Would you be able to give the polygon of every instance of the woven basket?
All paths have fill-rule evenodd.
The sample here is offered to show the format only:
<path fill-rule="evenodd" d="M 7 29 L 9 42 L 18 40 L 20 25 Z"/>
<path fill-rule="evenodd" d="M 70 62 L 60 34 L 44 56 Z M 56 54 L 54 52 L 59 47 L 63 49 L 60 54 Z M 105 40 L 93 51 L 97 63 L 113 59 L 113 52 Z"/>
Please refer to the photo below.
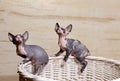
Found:
<path fill-rule="evenodd" d="M 63 57 L 50 57 L 49 63 L 48 63 L 43 72 L 39 76 L 31 74 L 31 67 L 32 67 L 30 62 L 28 63 L 19 65 L 18 69 L 19 73 L 19 81 L 120 81 L 120 62 L 113 60 L 100 57 L 92 57 L 94 56 L 87 57 L 88 63 L 88 64 L 85 70 L 82 74 L 79 75 L 77 74 L 78 70 L 78 66 L 80 67 L 81 65 L 76 63 L 75 59 L 71 55 L 68 60 L 66 64 L 63 68 L 60 67 Z"/>

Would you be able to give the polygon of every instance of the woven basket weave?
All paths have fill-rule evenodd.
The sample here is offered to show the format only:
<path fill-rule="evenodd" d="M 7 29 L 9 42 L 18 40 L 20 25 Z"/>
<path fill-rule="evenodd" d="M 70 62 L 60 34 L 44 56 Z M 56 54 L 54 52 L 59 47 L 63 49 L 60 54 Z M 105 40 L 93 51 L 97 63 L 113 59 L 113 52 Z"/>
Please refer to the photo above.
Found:
<path fill-rule="evenodd" d="M 48 63 L 43 72 L 39 76 L 31 74 L 31 67 L 32 67 L 30 62 L 28 63 L 19 65 L 18 69 L 19 73 L 19 81 L 120 81 L 120 62 L 113 60 L 100 57 L 95 57 L 91 56 L 87 58 L 88 62 L 88 64 L 85 70 L 82 74 L 79 75 L 77 74 L 78 70 L 78 66 L 80 67 L 81 65 L 75 62 L 74 57 L 69 57 L 69 58 L 66 64 L 63 68 L 60 67 L 62 60 L 63 57 L 50 57 L 49 63 Z"/>

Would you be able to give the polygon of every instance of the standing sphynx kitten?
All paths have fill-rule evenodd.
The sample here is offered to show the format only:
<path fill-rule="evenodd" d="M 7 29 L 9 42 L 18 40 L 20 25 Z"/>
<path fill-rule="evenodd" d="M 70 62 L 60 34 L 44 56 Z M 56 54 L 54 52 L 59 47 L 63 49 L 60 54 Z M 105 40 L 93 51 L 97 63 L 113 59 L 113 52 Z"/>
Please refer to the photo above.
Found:
<path fill-rule="evenodd" d="M 80 41 L 73 39 L 66 38 L 67 35 L 71 32 L 72 28 L 72 24 L 69 25 L 65 28 L 60 27 L 58 23 L 56 23 L 55 30 L 58 35 L 59 39 L 58 37 L 58 44 L 60 48 L 59 52 L 56 54 L 54 55 L 57 56 L 58 56 L 65 51 L 66 51 L 66 54 L 61 65 L 61 67 L 63 67 L 66 61 L 67 61 L 70 54 L 76 58 L 82 65 L 82 67 L 83 68 L 79 69 L 78 74 L 82 73 L 86 67 L 86 65 L 89 63 L 85 60 L 88 55 L 90 55 L 90 53 L 88 49 L 87 49 L 85 45 L 83 45 Z"/>
<path fill-rule="evenodd" d="M 20 57 L 24 58 L 23 63 L 25 63 L 29 61 L 31 61 L 33 68 L 33 72 L 31 73 L 39 75 L 40 73 L 48 62 L 49 60 L 48 56 L 44 49 L 39 46 L 35 45 L 26 45 L 25 43 L 28 39 L 29 35 L 27 31 L 25 33 L 21 35 L 21 34 L 14 35 L 10 33 L 8 33 L 8 37 L 11 42 L 15 45 L 16 45 L 16 51 L 17 55 L 22 56 Z"/>

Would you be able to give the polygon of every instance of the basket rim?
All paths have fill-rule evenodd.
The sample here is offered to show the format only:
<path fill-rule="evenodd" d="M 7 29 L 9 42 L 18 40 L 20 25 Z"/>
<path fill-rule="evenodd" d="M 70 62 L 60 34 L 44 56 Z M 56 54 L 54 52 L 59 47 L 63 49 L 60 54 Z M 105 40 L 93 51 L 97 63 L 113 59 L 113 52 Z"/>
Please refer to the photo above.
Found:
<path fill-rule="evenodd" d="M 88 56 L 85 58 L 91 60 L 102 61 L 107 62 L 115 64 L 120 65 L 120 61 L 119 60 L 115 60 L 110 58 L 101 57 L 95 56 Z M 60 56 L 56 57 L 49 57 L 49 60 L 56 59 L 63 59 L 63 56 Z M 70 59 L 75 58 L 73 56 L 69 56 Z"/>
<path fill-rule="evenodd" d="M 28 72 L 24 69 L 25 66 L 29 65 L 31 62 L 28 62 L 24 64 L 21 64 L 18 66 L 18 73 L 25 76 L 26 78 L 33 78 L 34 79 L 34 78 L 37 79 L 37 81 L 39 81 L 39 78 L 40 78 L 40 80 L 45 81 L 47 80 L 47 81 L 58 81 L 58 80 L 53 80 L 54 79 L 44 78 L 44 77 L 41 77 L 36 75 L 34 75 Z M 103 62 L 112 63 L 112 64 L 118 65 L 120 67 L 120 61 L 117 60 L 109 59 L 109 58 L 104 58 L 105 57 L 89 56 L 85 58 L 89 60 L 95 60 L 95 61 L 103 61 Z M 59 57 L 49 57 L 49 60 L 55 60 L 55 59 L 63 59 L 63 56 L 59 56 Z M 71 56 L 69 57 L 69 59 L 73 59 L 75 57 Z M 118 81 L 120 78 L 117 79 L 112 81 Z M 35 80 L 36 81 L 36 80 Z"/>

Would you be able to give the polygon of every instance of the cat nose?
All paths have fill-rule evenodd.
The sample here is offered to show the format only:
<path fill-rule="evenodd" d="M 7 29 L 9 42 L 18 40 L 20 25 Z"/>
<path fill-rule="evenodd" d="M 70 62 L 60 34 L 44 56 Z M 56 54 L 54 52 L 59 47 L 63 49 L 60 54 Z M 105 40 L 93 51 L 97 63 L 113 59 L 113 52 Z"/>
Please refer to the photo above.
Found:
<path fill-rule="evenodd" d="M 19 36 L 17 36 L 16 39 L 18 41 L 23 39 Z"/>
<path fill-rule="evenodd" d="M 58 31 L 61 32 L 62 30 L 60 27 Z"/>

